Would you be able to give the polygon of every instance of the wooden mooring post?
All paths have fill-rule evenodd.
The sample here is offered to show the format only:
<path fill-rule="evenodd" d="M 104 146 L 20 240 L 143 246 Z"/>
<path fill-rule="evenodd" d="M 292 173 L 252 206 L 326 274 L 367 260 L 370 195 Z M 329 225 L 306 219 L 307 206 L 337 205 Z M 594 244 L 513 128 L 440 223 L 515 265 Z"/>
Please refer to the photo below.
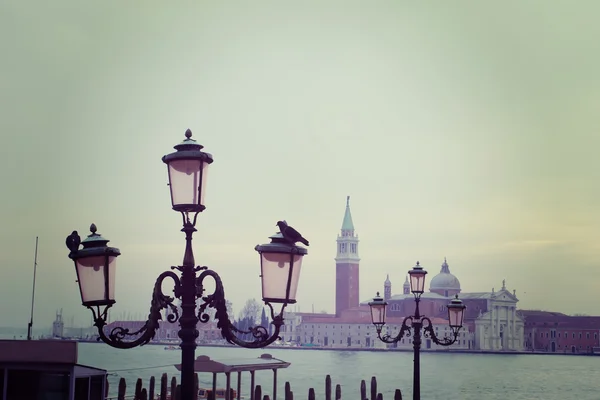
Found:
<path fill-rule="evenodd" d="M 144 387 L 142 379 L 137 379 L 136 382 L 133 395 L 127 396 L 127 385 L 124 378 L 119 379 L 117 398 L 106 396 L 106 400 L 181 400 L 180 392 L 181 388 L 175 376 L 171 377 L 170 386 L 167 374 L 163 373 L 160 380 L 160 389 L 157 396 L 155 393 L 155 376 L 150 377 L 148 388 Z M 358 387 L 360 400 L 383 400 L 383 395 L 378 390 L 377 379 L 373 376 L 371 379 L 370 392 L 370 397 L 367 397 L 367 389 L 365 380 L 361 380 L 359 388 Z M 332 400 L 332 396 L 337 400 L 341 400 L 342 390 L 340 383 L 335 385 L 335 394 L 332 393 L 332 379 L 330 375 L 325 376 L 324 400 Z M 257 400 L 271 400 L 270 395 L 263 395 L 261 385 L 255 385 L 252 399 Z M 294 400 L 294 395 L 290 383 L 286 382 L 284 388 L 284 400 Z M 317 394 L 314 388 L 309 388 L 307 395 L 308 400 L 317 400 Z M 395 389 L 393 400 L 402 400 L 402 394 L 400 389 Z M 196 397 L 199 391 L 199 383 L 198 376 L 196 373 L 195 378 Z M 233 400 L 233 389 L 224 400 Z M 211 392 L 209 399 L 216 400 Z M 276 393 L 273 393 L 272 400 L 276 400 Z M 196 400 L 201 400 L 198 396 Z M 240 396 L 239 391 L 236 395 Z"/>

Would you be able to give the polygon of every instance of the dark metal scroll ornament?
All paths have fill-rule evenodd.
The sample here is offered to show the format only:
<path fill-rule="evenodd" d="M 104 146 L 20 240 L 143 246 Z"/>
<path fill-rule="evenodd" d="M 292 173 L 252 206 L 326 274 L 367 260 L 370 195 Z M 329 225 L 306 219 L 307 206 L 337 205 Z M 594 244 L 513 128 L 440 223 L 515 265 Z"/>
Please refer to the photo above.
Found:
<path fill-rule="evenodd" d="M 197 317 L 200 322 L 205 323 L 209 322 L 210 316 L 206 311 L 208 307 L 215 309 L 215 315 L 214 317 L 217 321 L 217 327 L 221 332 L 222 336 L 227 342 L 247 348 L 261 348 L 266 346 L 281 338 L 279 334 L 281 327 L 284 323 L 283 312 L 285 306 L 284 304 L 279 315 L 275 316 L 273 308 L 271 304 L 267 303 L 271 313 L 272 323 L 275 328 L 273 333 L 270 337 L 266 327 L 262 326 L 256 326 L 248 328 L 248 330 L 241 330 L 234 325 L 229 318 L 227 311 L 226 301 L 223 284 L 221 278 L 216 272 L 205 267 L 200 267 L 203 271 L 196 280 L 197 296 L 204 302 L 200 305 Z M 215 283 L 215 289 L 213 293 L 203 296 L 204 291 L 203 282 L 206 277 L 211 277 Z M 253 341 L 247 341 L 239 338 L 237 334 L 251 334 L 254 339 Z"/>
<path fill-rule="evenodd" d="M 459 331 L 454 331 L 451 337 L 445 336 L 441 339 L 437 337 L 433 328 L 433 325 L 430 319 L 426 317 L 422 317 L 423 331 L 424 337 L 428 338 L 438 345 L 445 346 L 449 346 L 455 343 L 458 337 Z M 428 324 L 424 324 L 425 321 Z"/>
<path fill-rule="evenodd" d="M 408 316 L 403 321 L 400 331 L 395 337 L 388 334 L 381 335 L 380 331 L 378 332 L 378 336 L 381 341 L 391 344 L 399 342 L 402 338 L 411 336 L 411 329 L 414 329 L 417 336 L 422 326 L 423 332 L 423 336 L 430 339 L 439 346 L 449 346 L 455 343 L 458 337 L 458 331 L 453 332 L 452 337 L 444 336 L 442 339 L 438 338 L 434 331 L 432 321 L 427 317 L 422 317 L 418 320 L 415 320 L 413 316 Z M 411 326 L 407 323 L 410 319 Z"/>
<path fill-rule="evenodd" d="M 413 316 L 408 316 L 403 320 L 400 331 L 397 336 L 392 336 L 388 334 L 381 335 L 380 331 L 378 332 L 378 336 L 381 341 L 391 344 L 396 343 L 406 336 L 407 337 L 411 335 L 411 326 L 407 323 L 410 319 L 411 325 L 413 321 Z"/>
<path fill-rule="evenodd" d="M 112 305 L 108 305 L 102 312 L 99 307 L 87 307 L 92 310 L 94 319 L 94 325 L 98 328 L 99 336 L 97 340 L 101 340 L 113 347 L 124 349 L 132 348 L 149 343 L 154 337 L 159 326 L 159 321 L 162 320 L 161 310 L 167 310 L 167 321 L 173 323 L 179 319 L 179 312 L 177 308 L 173 303 L 174 299 L 180 297 L 181 285 L 180 278 L 173 272 L 167 271 L 159 275 L 154 287 L 151 303 L 150 312 L 147 320 L 141 328 L 132 332 L 128 328 L 118 327 L 112 328 L 107 336 L 105 330 L 107 315 L 107 311 Z M 166 277 L 172 278 L 175 284 L 174 292 L 175 297 L 165 295 L 162 291 L 162 283 Z"/>
<path fill-rule="evenodd" d="M 155 282 L 148 318 L 140 329 L 134 330 L 119 326 L 107 329 L 108 310 L 114 305 L 114 300 L 104 301 L 102 305 L 86 305 L 93 313 L 94 325 L 98 330 L 98 339 L 115 348 L 127 349 L 147 344 L 154 338 L 163 317 L 162 311 L 165 310 L 166 320 L 171 323 L 180 322 L 181 328 L 178 334 L 182 340 L 182 347 L 191 348 L 198 335 L 197 322 L 208 323 L 212 318 L 206 311 L 210 307 L 215 310 L 214 318 L 223 338 L 229 343 L 248 348 L 262 348 L 280 339 L 279 333 L 284 322 L 283 314 L 286 304 L 282 305 L 280 313 L 276 316 L 272 304 L 266 303 L 270 310 L 274 332 L 270 335 L 266 326 L 254 326 L 242 331 L 232 323 L 227 312 L 226 300 L 222 281 L 219 275 L 206 267 L 195 266 L 191 243 L 196 221 L 197 213 L 191 222 L 188 213 L 182 213 L 184 225 L 182 230 L 186 235 L 186 247 L 182 265 L 170 268 L 181 272 L 181 277 L 173 271 L 163 272 Z M 70 251 L 69 257 L 75 259 L 81 243 L 78 233 L 74 231 L 65 241 Z M 95 234 L 96 228 L 92 224 L 92 236 L 96 238 L 97 249 L 111 249 L 116 255 L 120 254 L 118 249 L 106 248 L 106 240 Z M 165 278 L 171 278 L 174 283 L 174 296 L 168 296 L 163 293 L 162 286 Z M 203 281 L 209 276 L 215 281 L 215 289 L 212 294 L 204 295 Z M 181 299 L 181 310 L 173 304 L 175 299 Z M 251 336 L 252 340 L 244 340 L 240 336 Z M 293 229 L 292 233 L 300 234 Z M 195 302 L 201 300 L 199 305 Z"/>

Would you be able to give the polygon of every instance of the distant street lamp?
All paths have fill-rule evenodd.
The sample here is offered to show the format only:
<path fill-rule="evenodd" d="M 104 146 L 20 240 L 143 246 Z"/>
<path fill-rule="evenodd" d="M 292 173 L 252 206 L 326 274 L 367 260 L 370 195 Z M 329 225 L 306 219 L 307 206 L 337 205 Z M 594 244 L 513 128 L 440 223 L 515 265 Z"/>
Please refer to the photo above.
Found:
<path fill-rule="evenodd" d="M 306 248 L 295 245 L 299 241 L 308 242 L 284 221 L 277 222 L 281 232 L 270 237 L 271 243 L 255 246 L 261 260 L 262 299 L 270 309 L 274 332 L 270 337 L 265 326 L 252 327 L 245 331 L 236 328 L 229 319 L 223 285 L 219 275 L 205 266 L 196 266 L 192 249 L 192 239 L 198 214 L 205 209 L 204 200 L 207 167 L 214 161 L 212 155 L 201 151 L 203 146 L 191 139 L 192 133 L 187 129 L 184 142 L 175 146 L 176 151 L 161 158 L 168 167 L 172 209 L 181 213 L 183 220 L 183 231 L 186 236 L 186 246 L 182 265 L 173 267 L 181 273 L 181 277 L 169 270 L 160 274 L 154 286 L 148 319 L 140 329 L 134 332 L 122 327 L 115 327 L 109 332 L 103 331 L 107 321 L 107 311 L 115 302 L 115 284 L 116 258 L 121 254 L 119 249 L 107 246 L 108 240 L 99 235 L 94 224 L 90 226 L 91 233 L 82 243 L 76 231 L 67 237 L 66 244 L 70 251 L 69 257 L 74 261 L 83 306 L 91 310 L 101 340 L 113 347 L 125 349 L 144 345 L 153 339 L 158 328 L 162 309 L 166 310 L 166 319 L 170 322 L 179 321 L 182 354 L 181 373 L 181 393 L 184 400 L 194 399 L 194 368 L 196 340 L 199 335 L 196 323 L 209 321 L 208 306 L 215 309 L 215 319 L 223 337 L 230 343 L 249 348 L 259 348 L 267 346 L 279 338 L 280 329 L 284 322 L 283 313 L 286 305 L 296 303 L 296 294 L 303 255 L 307 254 Z M 167 276 L 174 281 L 174 298 L 162 293 L 162 283 Z M 206 277 L 211 277 L 216 284 L 213 294 L 204 294 L 203 282 Z M 241 340 L 236 334 L 251 334 L 254 341 Z M 181 299 L 181 316 L 174 302 L 175 298 Z M 282 304 L 280 312 L 276 316 L 273 304 Z M 202 299 L 197 310 L 196 299 Z"/>
<path fill-rule="evenodd" d="M 397 336 L 392 337 L 388 334 L 380 335 L 385 322 L 386 307 L 388 303 L 379 296 L 379 291 L 376 296 L 369 304 L 371 311 L 372 323 L 375 325 L 378 337 L 382 341 L 389 344 L 398 343 L 404 336 L 410 336 L 411 328 L 413 329 L 413 347 L 414 351 L 413 378 L 413 400 L 420 400 L 420 362 L 421 328 L 425 337 L 429 338 L 435 343 L 442 346 L 449 346 L 456 342 L 463 323 L 464 311 L 466 307 L 458 298 L 458 294 L 447 306 L 448 310 L 449 324 L 452 331 L 452 337 L 437 338 L 431 320 L 427 317 L 420 315 L 419 307 L 420 297 L 424 292 L 426 272 L 418 262 L 414 268 L 409 271 L 411 290 L 415 298 L 416 307 L 414 315 L 408 316 L 403 320 L 400 331 Z M 410 320 L 410 324 L 406 323 Z"/>

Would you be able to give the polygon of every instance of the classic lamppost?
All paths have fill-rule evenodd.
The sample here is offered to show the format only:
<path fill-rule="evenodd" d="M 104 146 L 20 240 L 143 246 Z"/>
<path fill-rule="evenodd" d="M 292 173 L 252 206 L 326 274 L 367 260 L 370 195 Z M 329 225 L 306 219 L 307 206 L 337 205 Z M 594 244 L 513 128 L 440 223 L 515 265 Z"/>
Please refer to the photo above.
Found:
<path fill-rule="evenodd" d="M 82 243 L 76 230 L 67 238 L 66 243 L 70 251 L 69 256 L 74 262 L 83 305 L 92 311 L 99 338 L 110 346 L 123 349 L 131 348 L 147 344 L 154 336 L 162 318 L 161 310 L 166 309 L 166 319 L 170 322 L 179 321 L 182 354 L 181 383 L 182 399 L 189 400 L 194 399 L 194 364 L 198 321 L 205 323 L 211 319 L 206 310 L 209 306 L 215 309 L 215 319 L 223 337 L 230 343 L 249 348 L 259 348 L 267 346 L 279 338 L 280 329 L 284 322 L 283 312 L 287 304 L 294 304 L 303 256 L 307 254 L 306 248 L 295 245 L 300 241 L 309 244 L 301 235 L 284 221 L 279 221 L 280 232 L 270 237 L 271 243 L 256 246 L 255 250 L 260 254 L 261 263 L 262 298 L 270 309 L 274 331 L 270 337 L 265 327 L 259 326 L 243 331 L 234 326 L 228 317 L 223 284 L 218 274 L 204 266 L 196 266 L 192 249 L 192 238 L 198 214 L 205 209 L 204 200 L 207 167 L 213 162 L 213 156 L 200 150 L 204 147 L 191 138 L 192 134 L 189 129 L 185 132 L 186 139 L 174 147 L 176 151 L 161 158 L 168 168 L 172 208 L 182 214 L 186 245 L 182 265 L 170 267 L 181 272 L 181 278 L 174 271 L 167 271 L 160 274 L 154 286 L 148 319 L 140 329 L 134 332 L 122 327 L 116 327 L 105 333 L 108 309 L 115 303 L 114 289 L 115 285 L 116 259 L 120 254 L 119 249 L 107 246 L 108 240 L 99 235 L 94 224 L 90 226 L 91 233 Z M 167 277 L 174 281 L 174 297 L 165 295 L 162 291 L 162 283 Z M 215 291 L 210 294 L 204 294 L 203 281 L 209 276 L 215 281 Z M 242 341 L 237 335 L 251 333 L 254 341 Z M 181 300 L 182 316 L 173 302 L 176 298 Z M 281 304 L 281 310 L 276 315 L 272 304 Z M 197 299 L 201 300 L 197 310 Z"/>
<path fill-rule="evenodd" d="M 392 344 L 399 342 L 402 338 L 411 334 L 411 327 L 413 330 L 413 347 L 414 351 L 413 380 L 413 400 L 420 400 L 420 362 L 421 330 L 423 329 L 424 336 L 431 339 L 435 343 L 442 346 L 449 346 L 456 342 L 463 323 L 464 310 L 467 308 L 458 298 L 458 294 L 447 306 L 449 319 L 449 324 L 452 331 L 452 337 L 437 338 L 431 320 L 427 317 L 421 315 L 419 309 L 420 298 L 424 291 L 425 283 L 425 276 L 427 273 L 417 261 L 416 265 L 409 271 L 411 290 L 415 298 L 415 312 L 413 316 L 408 316 L 403 320 L 400 331 L 396 337 L 392 337 L 388 334 L 380 335 L 385 322 L 386 307 L 388 303 L 380 297 L 378 292 L 376 297 L 369 304 L 371 311 L 372 323 L 375 325 L 378 337 L 383 342 Z M 408 322 L 410 319 L 410 327 Z"/>

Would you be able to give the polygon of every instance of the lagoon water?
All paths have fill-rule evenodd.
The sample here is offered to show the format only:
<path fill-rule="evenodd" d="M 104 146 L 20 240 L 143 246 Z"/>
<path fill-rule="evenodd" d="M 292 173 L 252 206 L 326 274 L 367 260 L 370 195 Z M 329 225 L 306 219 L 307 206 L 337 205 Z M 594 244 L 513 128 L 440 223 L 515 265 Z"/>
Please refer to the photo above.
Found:
<path fill-rule="evenodd" d="M 453 400 L 484 400 L 489 399 L 600 400 L 600 357 L 552 355 L 437 354 L 432 353 L 421 353 L 421 398 L 426 399 Z M 289 381 L 295 398 L 307 398 L 308 389 L 314 386 L 317 398 L 324 398 L 324 381 L 327 374 L 331 375 L 333 385 L 340 384 L 342 388 L 342 398 L 351 399 L 359 397 L 360 380 L 365 379 L 369 394 L 371 376 L 377 376 L 378 390 L 385 399 L 392 399 L 395 388 L 401 389 L 404 399 L 412 398 L 412 385 L 413 357 L 411 352 L 365 352 L 298 350 L 274 348 L 252 350 L 239 348 L 198 347 L 195 355 L 206 355 L 216 360 L 234 358 L 255 358 L 266 352 L 291 363 L 290 367 L 278 371 L 278 398 L 282 398 L 285 382 Z M 151 376 L 155 376 L 158 383 L 163 372 L 179 378 L 178 372 L 173 365 L 180 362 L 180 351 L 166 351 L 163 346 L 153 345 L 127 350 L 118 350 L 101 343 L 79 343 L 79 363 L 106 369 L 114 374 L 109 375 L 110 394 L 115 396 L 119 378 L 125 377 L 132 394 L 136 378 L 142 378 L 146 387 Z M 269 371 L 258 371 L 256 375 L 256 383 L 262 385 L 263 394 L 271 394 L 273 373 Z M 249 373 L 243 375 L 242 396 L 249 398 Z M 199 374 L 201 386 L 211 387 L 212 378 L 210 374 Z M 231 380 L 233 389 L 237 384 L 237 374 L 233 374 Z M 225 387 L 225 379 L 223 375 L 219 380 L 219 387 Z"/>

